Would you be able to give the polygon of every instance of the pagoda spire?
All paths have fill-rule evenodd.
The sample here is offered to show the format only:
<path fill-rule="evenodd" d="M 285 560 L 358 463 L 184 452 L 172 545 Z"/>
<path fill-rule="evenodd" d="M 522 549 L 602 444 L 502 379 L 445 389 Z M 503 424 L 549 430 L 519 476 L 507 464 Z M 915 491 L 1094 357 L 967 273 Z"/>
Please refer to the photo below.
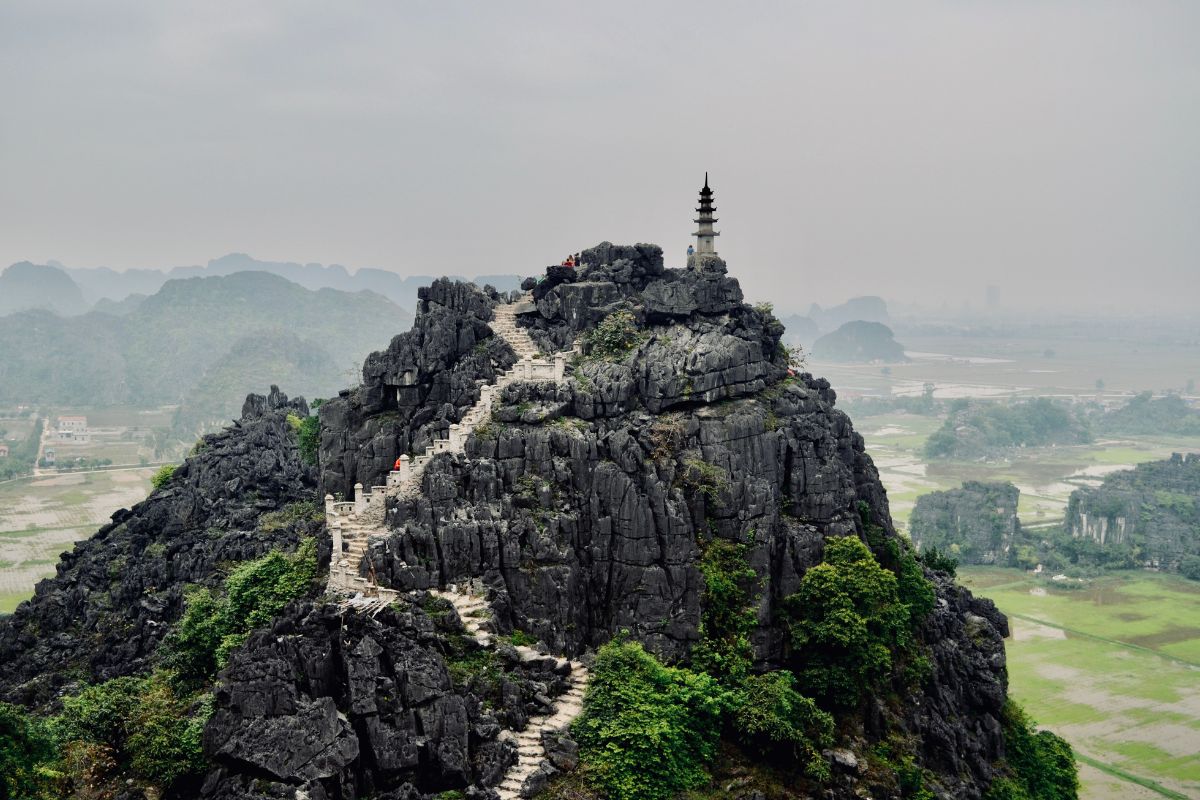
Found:
<path fill-rule="evenodd" d="M 694 221 L 698 224 L 698 230 L 692 235 L 697 238 L 696 253 L 716 255 L 714 238 L 720 234 L 714 230 L 713 225 L 718 220 L 712 215 L 716 208 L 713 204 L 713 192 L 708 183 L 708 174 L 706 170 L 704 184 L 699 193 L 700 206 L 696 209 L 698 216 Z"/>

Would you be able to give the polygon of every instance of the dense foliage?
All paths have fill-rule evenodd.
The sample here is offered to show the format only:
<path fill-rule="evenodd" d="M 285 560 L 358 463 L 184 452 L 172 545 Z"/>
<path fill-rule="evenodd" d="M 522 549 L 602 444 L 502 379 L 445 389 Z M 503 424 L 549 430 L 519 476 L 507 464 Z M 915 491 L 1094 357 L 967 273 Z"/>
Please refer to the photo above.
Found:
<path fill-rule="evenodd" d="M 208 696 L 190 697 L 178 695 L 165 676 L 160 673 L 147 678 L 124 677 L 86 688 L 63 700 L 63 712 L 53 723 L 61 749 L 68 757 L 67 779 L 81 789 L 100 777 L 96 772 L 128 771 L 137 780 L 159 787 L 167 787 L 183 776 L 200 774 L 206 768 L 201 746 L 201 733 L 211 709 Z M 89 749 L 92 753 L 80 763 L 82 754 Z M 113 766 L 98 770 L 101 761 Z"/>
<path fill-rule="evenodd" d="M 1072 749 L 1068 743 L 1050 731 L 1039 731 L 1015 701 L 1009 700 L 1005 707 L 1002 721 L 1006 753 L 1005 764 L 1008 774 L 992 783 L 985 800 L 1076 800 L 1078 789 L 1077 767 Z"/>
<path fill-rule="evenodd" d="M 1008 404 L 991 402 L 961 401 L 951 405 L 949 416 L 941 427 L 928 438 L 925 445 L 925 455 L 930 458 L 978 458 L 1004 448 L 1061 444 L 1080 444 L 1092 441 L 1090 427 L 1066 404 L 1043 398 Z"/>
<path fill-rule="evenodd" d="M 29 717 L 21 708 L 5 703 L 0 703 L 0 797 L 9 800 L 32 800 L 48 795 L 51 775 L 48 766 L 55 757 L 55 743 L 46 725 L 38 719 Z"/>
<path fill-rule="evenodd" d="M 44 424 L 42 419 L 38 419 L 34 424 L 30 434 L 21 442 L 10 445 L 9 456 L 0 459 L 0 480 L 5 480 L 31 473 L 37 456 Z"/>
<path fill-rule="evenodd" d="M 866 693 L 882 685 L 891 673 L 894 650 L 909 643 L 909 606 L 899 599 L 896 576 L 879 565 L 866 545 L 856 537 L 841 537 L 828 540 L 823 563 L 809 569 L 801 581 L 798 591 L 784 600 L 801 687 L 832 707 L 852 708 L 858 705 Z"/>
<path fill-rule="evenodd" d="M 45 721 L 30 716 L 18 707 L 0 703 L 0 797 L 16 800 L 49 800 L 60 797 L 105 797 L 102 787 L 120 778 L 156 789 L 158 795 L 181 779 L 198 776 L 207 768 L 201 745 L 202 730 L 211 712 L 211 699 L 207 694 L 179 695 L 162 672 L 146 678 L 123 677 L 85 688 L 62 699 L 62 714 Z"/>
<path fill-rule="evenodd" d="M 1137 395 L 1121 408 L 1102 414 L 1096 422 L 1097 427 L 1105 433 L 1142 435 L 1151 434 L 1166 434 L 1188 436 L 1200 436 L 1200 411 L 1194 409 L 1179 395 L 1169 394 L 1156 398 L 1148 391 Z"/>
<path fill-rule="evenodd" d="M 315 540 L 308 539 L 291 555 L 273 552 L 259 559 L 241 564 L 230 573 L 225 582 L 223 595 L 202 587 L 194 587 L 188 592 L 186 613 L 166 642 L 164 662 L 175 674 L 182 685 L 194 685 L 205 682 L 226 662 L 230 653 L 241 644 L 254 628 L 264 625 L 281 612 L 288 602 L 310 593 L 317 570 Z"/>
<path fill-rule="evenodd" d="M 757 623 L 756 612 L 760 579 L 747 561 L 747 545 L 716 539 L 706 544 L 699 566 L 704 582 L 701 604 L 700 641 L 692 652 L 693 666 L 710 674 L 721 686 L 727 728 L 741 745 L 753 751 L 778 757 L 777 762 L 787 765 L 796 760 L 811 777 L 826 778 L 828 769 L 819 752 L 832 741 L 833 718 L 819 709 L 813 700 L 797 691 L 795 677 L 786 670 L 751 675 L 753 652 L 750 637 Z"/>
<path fill-rule="evenodd" d="M 311 415 L 303 418 L 294 414 L 288 414 L 288 422 L 296 433 L 301 459 L 305 464 L 317 465 L 320 442 L 320 425 L 318 417 Z"/>
<path fill-rule="evenodd" d="M 610 800 L 662 800 L 707 782 L 706 767 L 714 755 L 721 724 L 722 694 L 714 679 L 705 674 L 662 665 L 638 643 L 615 640 L 598 651 L 587 691 L 585 709 L 573 727 L 591 778 Z"/>

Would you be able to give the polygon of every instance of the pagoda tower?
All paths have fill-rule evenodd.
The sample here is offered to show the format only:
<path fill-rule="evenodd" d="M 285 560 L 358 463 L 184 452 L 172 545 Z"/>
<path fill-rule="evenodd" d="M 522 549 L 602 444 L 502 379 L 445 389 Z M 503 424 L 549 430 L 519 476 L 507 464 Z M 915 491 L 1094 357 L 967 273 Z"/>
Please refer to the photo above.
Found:
<path fill-rule="evenodd" d="M 698 218 L 694 220 L 699 226 L 698 230 L 693 234 L 697 239 L 696 253 L 716 255 L 714 238 L 720 234 L 713 229 L 713 225 L 717 220 L 713 215 L 715 208 L 712 201 L 713 193 L 708 184 L 708 177 L 706 171 L 704 185 L 699 193 L 700 205 L 696 210 L 698 214 Z"/>

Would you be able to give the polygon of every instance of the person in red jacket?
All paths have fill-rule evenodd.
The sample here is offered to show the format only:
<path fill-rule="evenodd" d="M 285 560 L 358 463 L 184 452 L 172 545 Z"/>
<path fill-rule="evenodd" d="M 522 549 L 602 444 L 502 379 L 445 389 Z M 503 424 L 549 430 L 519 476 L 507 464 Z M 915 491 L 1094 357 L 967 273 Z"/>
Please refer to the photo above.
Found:
<path fill-rule="evenodd" d="M 399 456 L 395 461 L 393 467 L 393 471 L 399 471 L 401 467 L 402 462 Z"/>

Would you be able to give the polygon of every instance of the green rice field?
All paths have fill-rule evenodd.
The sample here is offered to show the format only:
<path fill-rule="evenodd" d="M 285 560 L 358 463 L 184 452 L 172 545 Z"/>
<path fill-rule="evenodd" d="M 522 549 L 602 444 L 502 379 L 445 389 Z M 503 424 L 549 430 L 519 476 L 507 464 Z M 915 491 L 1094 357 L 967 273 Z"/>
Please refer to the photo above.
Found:
<path fill-rule="evenodd" d="M 1009 616 L 1013 636 L 1006 642 L 1011 693 L 1041 725 L 1057 732 L 1069 741 L 1080 755 L 1084 798 L 1200 797 L 1200 584 L 1177 576 L 1136 572 L 1115 573 L 1080 584 L 1063 584 L 1014 569 L 961 567 L 958 579 L 978 594 L 989 597 Z"/>

